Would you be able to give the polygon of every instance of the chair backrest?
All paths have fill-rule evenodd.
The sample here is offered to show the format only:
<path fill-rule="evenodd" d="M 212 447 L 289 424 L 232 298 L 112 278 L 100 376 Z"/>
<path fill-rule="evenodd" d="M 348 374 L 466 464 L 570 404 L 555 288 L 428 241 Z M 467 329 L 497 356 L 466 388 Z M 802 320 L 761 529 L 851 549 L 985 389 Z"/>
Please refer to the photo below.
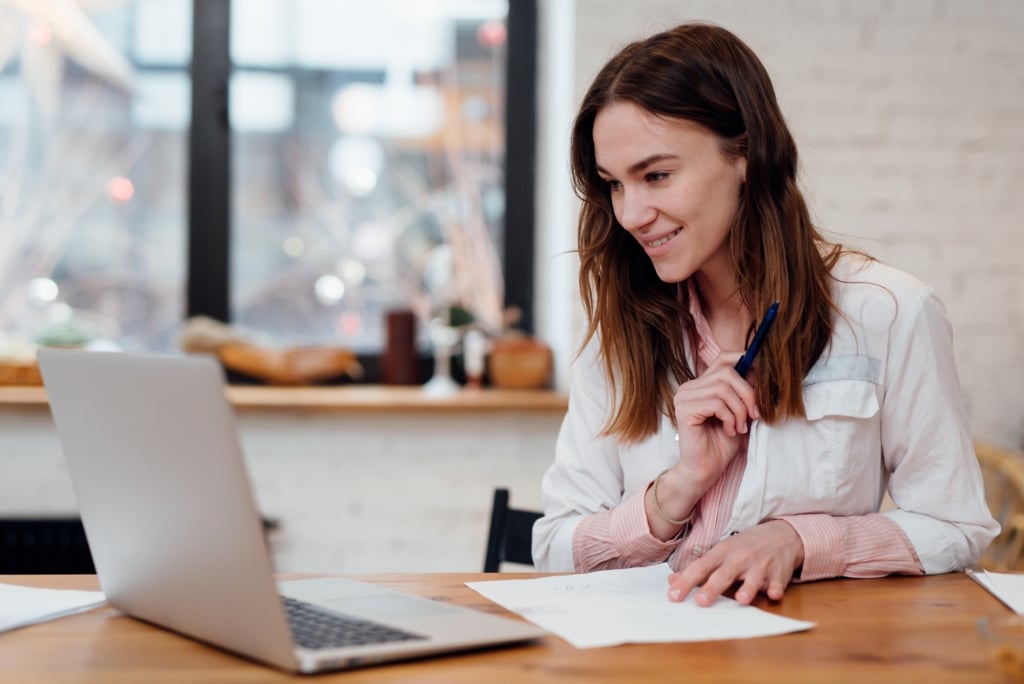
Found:
<path fill-rule="evenodd" d="M 95 574 L 95 568 L 83 525 L 79 516 L 69 517 L 20 517 L 0 518 L 0 574 Z M 264 529 L 268 534 L 279 526 L 278 520 L 264 517 L 263 522 Z"/>
<path fill-rule="evenodd" d="M 983 442 L 975 442 L 975 449 L 982 472 L 987 500 L 992 514 L 1001 525 L 1001 532 L 981 556 L 977 567 L 1000 572 L 1024 570 L 1024 453 L 1008 450 Z"/>
<path fill-rule="evenodd" d="M 494 492 L 483 572 L 498 572 L 503 562 L 532 565 L 532 530 L 534 522 L 542 516 L 541 512 L 510 508 L 509 503 L 509 490 L 504 488 L 496 488 Z"/>

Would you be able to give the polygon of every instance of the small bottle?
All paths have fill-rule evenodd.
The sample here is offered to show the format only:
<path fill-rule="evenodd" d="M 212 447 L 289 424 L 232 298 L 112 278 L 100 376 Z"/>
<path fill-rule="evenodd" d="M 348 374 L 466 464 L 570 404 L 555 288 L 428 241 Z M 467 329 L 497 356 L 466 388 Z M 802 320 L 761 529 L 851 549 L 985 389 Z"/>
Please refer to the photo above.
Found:
<path fill-rule="evenodd" d="M 382 362 L 382 383 L 390 385 L 411 385 L 418 384 L 418 358 L 416 348 L 416 316 L 411 310 L 401 309 L 388 312 L 385 319 L 386 342 Z"/>
<path fill-rule="evenodd" d="M 486 337 L 480 330 L 471 329 L 464 334 L 463 345 L 464 369 L 466 377 L 466 388 L 481 388 L 485 362 L 486 346 Z"/>

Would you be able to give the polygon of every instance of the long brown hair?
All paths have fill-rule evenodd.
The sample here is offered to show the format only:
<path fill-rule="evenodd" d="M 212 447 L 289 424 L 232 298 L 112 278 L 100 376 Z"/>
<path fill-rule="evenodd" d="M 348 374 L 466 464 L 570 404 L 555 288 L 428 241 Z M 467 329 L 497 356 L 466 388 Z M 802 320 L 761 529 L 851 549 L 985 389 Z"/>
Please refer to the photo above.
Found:
<path fill-rule="evenodd" d="M 746 157 L 746 176 L 728 246 L 743 305 L 757 317 L 775 300 L 780 301 L 779 313 L 754 369 L 760 414 L 769 424 L 790 415 L 805 415 L 800 382 L 824 350 L 832 333 L 831 271 L 843 248 L 827 242 L 813 225 L 796 181 L 797 149 L 782 115 L 767 71 L 750 48 L 732 33 L 714 25 L 695 23 L 680 26 L 626 46 L 601 69 L 583 99 L 573 127 L 571 142 L 572 182 L 582 202 L 578 228 L 579 282 L 583 305 L 589 321 L 583 345 L 596 335 L 613 395 L 619 397 L 603 432 L 634 442 L 655 432 L 663 412 L 674 420 L 673 384 L 694 378 L 695 370 L 683 352 L 688 338 L 691 350 L 698 348 L 695 327 L 679 284 L 662 282 L 639 244 L 615 219 L 607 185 L 597 174 L 592 125 L 598 112 L 613 102 L 630 102 L 655 115 L 697 123 L 719 136 L 723 155 Z"/>

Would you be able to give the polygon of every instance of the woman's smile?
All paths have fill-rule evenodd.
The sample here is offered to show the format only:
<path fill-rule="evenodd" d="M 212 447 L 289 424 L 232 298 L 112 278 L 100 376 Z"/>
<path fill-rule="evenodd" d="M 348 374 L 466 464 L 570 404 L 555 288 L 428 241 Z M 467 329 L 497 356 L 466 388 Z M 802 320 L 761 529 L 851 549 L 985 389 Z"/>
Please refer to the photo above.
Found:
<path fill-rule="evenodd" d="M 665 245 L 683 230 L 681 226 L 671 233 L 653 241 L 643 241 L 644 246 L 649 249 L 653 249 Z"/>

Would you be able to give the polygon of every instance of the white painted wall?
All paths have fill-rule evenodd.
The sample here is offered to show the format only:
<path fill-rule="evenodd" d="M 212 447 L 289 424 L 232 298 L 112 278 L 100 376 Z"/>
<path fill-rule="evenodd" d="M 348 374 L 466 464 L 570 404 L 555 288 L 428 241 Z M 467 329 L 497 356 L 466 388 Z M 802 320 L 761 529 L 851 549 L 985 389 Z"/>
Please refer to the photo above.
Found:
<path fill-rule="evenodd" d="M 282 527 L 270 536 L 276 565 L 282 572 L 474 572 L 482 569 L 493 487 L 509 487 L 514 507 L 540 508 L 540 479 L 551 460 L 560 416 L 553 412 L 360 413 L 308 412 L 272 409 L 244 409 L 238 412 L 239 435 L 258 504 L 265 516 L 279 520 Z M 77 504 L 48 408 L 0 408 L 0 516 L 77 514 Z"/>

